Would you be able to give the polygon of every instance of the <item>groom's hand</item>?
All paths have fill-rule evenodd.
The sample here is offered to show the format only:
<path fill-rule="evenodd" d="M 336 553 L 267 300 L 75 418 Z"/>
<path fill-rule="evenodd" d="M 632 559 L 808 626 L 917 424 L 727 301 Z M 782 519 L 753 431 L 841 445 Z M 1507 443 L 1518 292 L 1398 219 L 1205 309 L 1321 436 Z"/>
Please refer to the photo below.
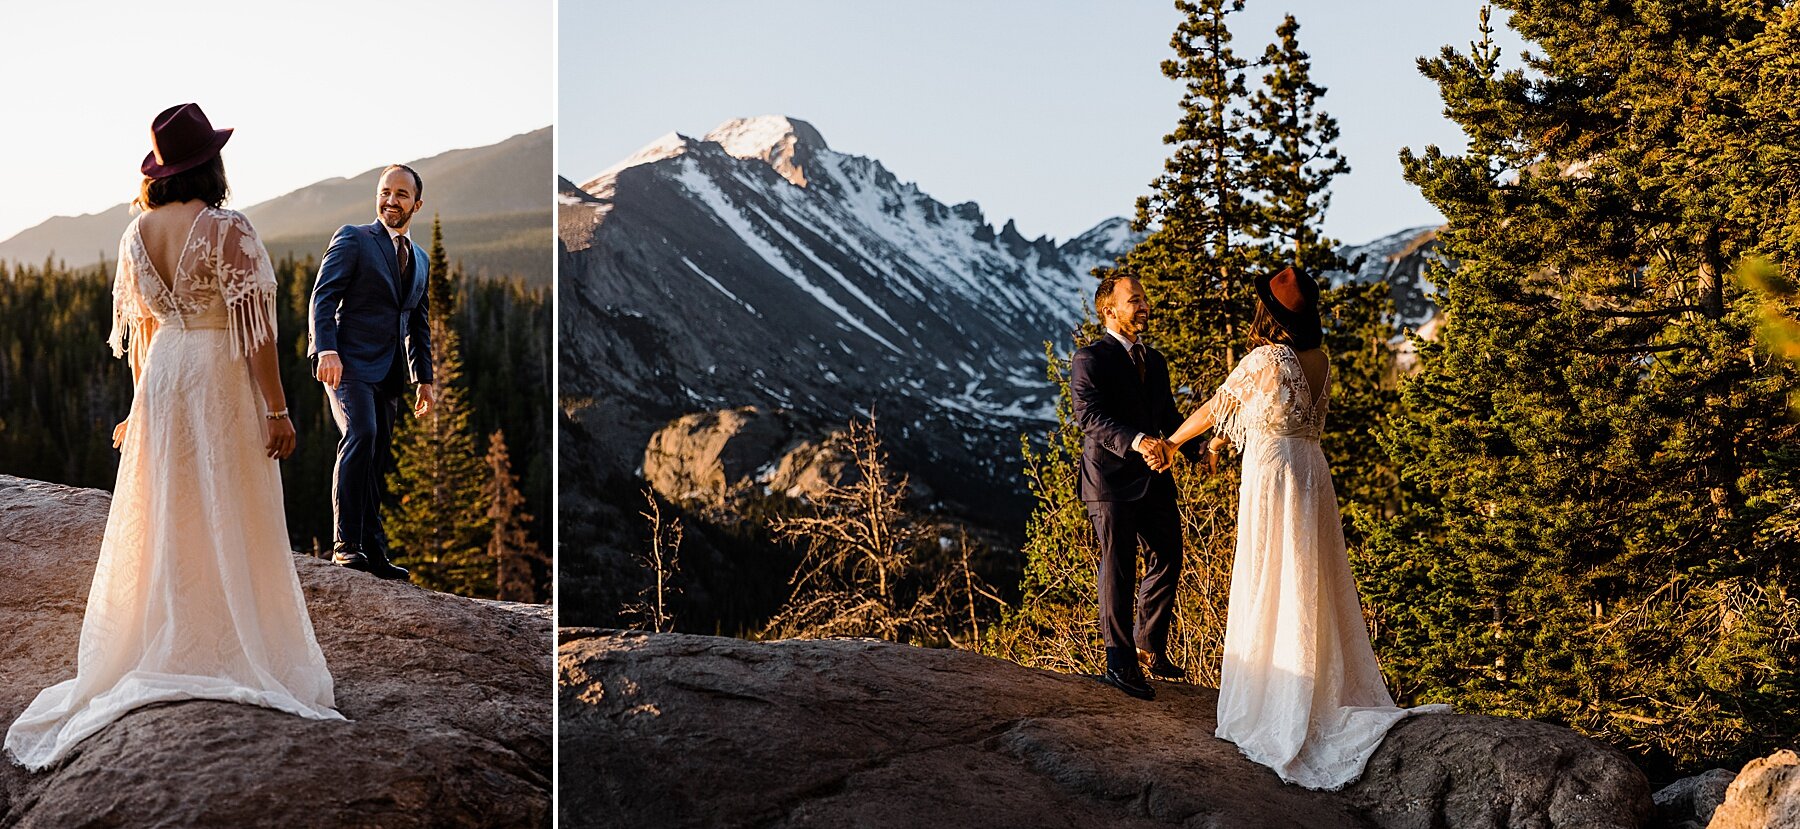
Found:
<path fill-rule="evenodd" d="M 1178 449 L 1172 442 L 1162 441 L 1159 448 L 1160 455 L 1158 464 L 1153 467 L 1157 472 L 1166 471 L 1173 467 L 1178 456 Z"/>
<path fill-rule="evenodd" d="M 414 411 L 416 417 L 423 418 L 427 416 L 433 411 L 435 404 L 434 390 L 432 384 L 419 384 L 417 388 L 417 394 Z"/>
<path fill-rule="evenodd" d="M 328 353 L 319 355 L 315 378 L 334 391 L 338 388 L 342 377 L 342 364 L 337 353 Z"/>
<path fill-rule="evenodd" d="M 1152 436 L 1146 436 L 1139 443 L 1138 451 L 1142 454 L 1146 463 L 1153 471 L 1160 472 L 1168 468 L 1170 451 L 1166 442 L 1160 438 Z"/>

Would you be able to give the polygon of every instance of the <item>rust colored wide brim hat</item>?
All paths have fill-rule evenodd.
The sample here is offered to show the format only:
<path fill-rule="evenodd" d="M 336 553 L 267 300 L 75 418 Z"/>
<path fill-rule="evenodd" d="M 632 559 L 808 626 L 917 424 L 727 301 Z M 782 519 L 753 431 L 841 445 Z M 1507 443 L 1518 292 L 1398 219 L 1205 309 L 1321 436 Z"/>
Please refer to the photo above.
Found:
<path fill-rule="evenodd" d="M 184 103 L 165 110 L 153 120 L 152 129 L 153 150 L 145 158 L 141 166 L 142 174 L 150 178 L 164 178 L 192 169 L 213 159 L 230 138 L 233 128 L 214 129 L 207 117 L 196 103 Z"/>
<path fill-rule="evenodd" d="M 1323 333 L 1319 308 L 1319 287 L 1312 277 L 1303 270 L 1290 266 L 1276 273 L 1259 276 L 1255 281 L 1255 288 L 1258 296 L 1276 322 L 1290 335 L 1297 350 L 1306 350 L 1317 347 L 1322 343 Z"/>

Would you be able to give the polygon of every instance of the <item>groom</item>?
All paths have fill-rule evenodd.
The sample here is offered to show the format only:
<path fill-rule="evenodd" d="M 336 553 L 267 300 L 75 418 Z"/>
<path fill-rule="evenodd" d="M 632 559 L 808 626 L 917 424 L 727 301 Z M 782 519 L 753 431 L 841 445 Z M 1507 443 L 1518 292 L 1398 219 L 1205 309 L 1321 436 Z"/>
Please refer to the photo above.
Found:
<path fill-rule="evenodd" d="M 1139 661 L 1146 660 L 1151 674 L 1170 679 L 1182 679 L 1186 673 L 1167 658 L 1166 647 L 1182 561 L 1182 538 L 1173 477 L 1168 471 L 1174 450 L 1164 439 L 1181 425 L 1164 357 L 1141 341 L 1149 320 L 1149 305 L 1138 279 L 1114 274 L 1102 279 L 1093 302 L 1107 333 L 1076 353 L 1072 360 L 1070 387 L 1076 420 L 1084 435 L 1078 489 L 1098 536 L 1100 555 L 1098 577 L 1099 617 L 1106 658 L 1103 680 L 1135 698 L 1152 699 L 1155 694 L 1145 679 Z M 1134 626 L 1133 597 L 1140 541 L 1146 554 L 1145 576 L 1137 588 L 1138 599 Z M 1192 445 L 1181 450 L 1191 458 L 1198 454 Z"/>
<path fill-rule="evenodd" d="M 333 475 L 334 563 L 389 579 L 407 579 L 407 570 L 391 564 L 378 507 L 397 407 L 409 384 L 417 386 L 414 416 L 426 417 L 433 409 L 432 364 L 426 297 L 428 261 L 409 235 L 410 222 L 421 206 L 422 181 L 407 165 L 393 164 L 379 176 L 376 202 L 378 221 L 368 225 L 340 227 L 321 261 L 310 304 L 308 356 L 315 360 L 315 377 L 325 385 L 335 422 L 341 433 Z"/>

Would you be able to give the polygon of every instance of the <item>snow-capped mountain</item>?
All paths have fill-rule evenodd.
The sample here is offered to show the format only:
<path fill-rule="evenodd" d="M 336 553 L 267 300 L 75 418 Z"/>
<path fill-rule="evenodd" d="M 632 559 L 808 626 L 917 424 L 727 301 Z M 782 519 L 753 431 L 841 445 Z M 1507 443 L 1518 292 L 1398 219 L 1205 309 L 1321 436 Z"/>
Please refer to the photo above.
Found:
<path fill-rule="evenodd" d="M 581 427 L 565 433 L 565 466 L 581 463 L 580 433 L 621 462 L 641 452 L 650 429 L 687 412 L 751 404 L 789 409 L 829 427 L 873 409 L 893 450 L 914 470 L 935 469 L 982 487 L 1016 466 L 1018 434 L 1052 419 L 1056 390 L 1044 379 L 1044 342 L 1065 350 L 1092 297 L 1091 269 L 1128 250 L 1137 238 L 1120 219 L 1110 219 L 1067 243 L 1025 238 L 1009 220 L 997 232 L 974 202 L 946 206 L 869 158 L 832 150 L 812 125 L 786 117 L 762 117 L 726 122 L 700 139 L 671 132 L 579 186 L 563 180 L 559 206 L 561 363 L 565 413 Z M 933 489 L 954 494 L 957 487 L 933 480 Z"/>
<path fill-rule="evenodd" d="M 566 516 L 591 479 L 636 469 L 652 432 L 681 415 L 750 404 L 787 410 L 823 431 L 874 411 L 890 452 L 946 500 L 965 506 L 1020 499 L 1018 435 L 1049 427 L 1058 390 L 1045 376 L 1044 343 L 1064 351 L 1091 304 L 1093 267 L 1110 263 L 1142 239 L 1123 218 L 1109 218 L 1071 240 L 1026 239 L 1009 220 L 994 229 L 975 202 L 947 206 L 870 158 L 834 150 L 812 125 L 788 117 L 731 120 L 700 138 L 670 132 L 584 182 L 560 181 L 559 210 L 563 490 Z M 1436 251 L 1432 228 L 1414 228 L 1340 251 L 1360 268 L 1329 278 L 1391 281 L 1404 324 L 1418 326 L 1436 313 L 1422 267 Z"/>
<path fill-rule="evenodd" d="M 1335 271 L 1325 275 L 1334 287 L 1350 280 L 1388 282 L 1400 326 L 1421 330 L 1437 316 L 1436 289 L 1426 276 L 1430 263 L 1447 261 L 1438 249 L 1437 226 L 1423 226 L 1403 230 L 1363 244 L 1341 246 L 1337 253 L 1356 267 L 1355 273 Z"/>

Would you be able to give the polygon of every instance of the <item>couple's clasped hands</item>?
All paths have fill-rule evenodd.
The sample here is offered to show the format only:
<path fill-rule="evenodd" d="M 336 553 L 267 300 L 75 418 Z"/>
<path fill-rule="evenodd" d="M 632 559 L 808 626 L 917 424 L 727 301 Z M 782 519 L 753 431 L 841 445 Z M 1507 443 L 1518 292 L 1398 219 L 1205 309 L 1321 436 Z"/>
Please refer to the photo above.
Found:
<path fill-rule="evenodd" d="M 1155 472 L 1162 472 L 1172 467 L 1178 455 L 1178 446 L 1162 438 L 1147 435 L 1139 441 L 1137 450 L 1143 457 L 1147 465 Z"/>
<path fill-rule="evenodd" d="M 1162 438 L 1146 435 L 1138 444 L 1137 450 L 1143 457 L 1147 465 L 1155 472 L 1162 472 L 1171 468 L 1179 456 L 1179 445 Z M 1217 453 L 1230 444 L 1224 438 L 1213 438 L 1205 449 L 1209 453 Z"/>

